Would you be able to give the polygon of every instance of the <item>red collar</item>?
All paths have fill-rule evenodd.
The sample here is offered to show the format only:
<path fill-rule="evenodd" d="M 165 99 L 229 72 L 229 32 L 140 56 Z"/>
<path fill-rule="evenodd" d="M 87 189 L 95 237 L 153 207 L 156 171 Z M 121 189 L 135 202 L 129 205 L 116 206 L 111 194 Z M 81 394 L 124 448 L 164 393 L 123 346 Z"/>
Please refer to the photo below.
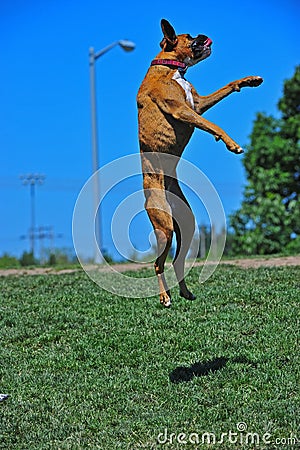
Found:
<path fill-rule="evenodd" d="M 185 71 L 187 69 L 187 65 L 184 63 L 179 61 L 166 59 L 155 59 L 151 61 L 151 66 L 156 65 L 164 65 L 173 67 L 179 69 L 181 69 Z"/>

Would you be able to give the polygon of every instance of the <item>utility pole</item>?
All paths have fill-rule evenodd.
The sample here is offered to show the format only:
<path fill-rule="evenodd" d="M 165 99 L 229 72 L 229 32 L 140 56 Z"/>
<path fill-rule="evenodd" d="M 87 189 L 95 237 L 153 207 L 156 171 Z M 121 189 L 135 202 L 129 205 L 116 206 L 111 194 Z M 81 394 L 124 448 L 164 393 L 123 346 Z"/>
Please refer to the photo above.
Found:
<path fill-rule="evenodd" d="M 35 214 L 36 216 L 35 207 L 35 185 L 42 185 L 45 179 L 45 175 L 39 174 L 35 174 L 31 173 L 26 175 L 21 175 L 20 178 L 22 180 L 22 184 L 30 187 L 30 215 L 31 221 L 30 232 L 31 252 L 34 258 L 35 248 L 35 227 L 36 229 L 35 220 Z"/>
<path fill-rule="evenodd" d="M 53 226 L 39 226 L 38 228 L 38 232 L 36 236 L 40 241 L 40 261 L 41 263 L 45 262 L 45 255 L 44 240 L 48 238 L 49 246 L 49 256 L 55 253 L 54 240 L 55 237 L 61 238 L 64 236 L 60 233 L 56 235 L 55 235 Z"/>

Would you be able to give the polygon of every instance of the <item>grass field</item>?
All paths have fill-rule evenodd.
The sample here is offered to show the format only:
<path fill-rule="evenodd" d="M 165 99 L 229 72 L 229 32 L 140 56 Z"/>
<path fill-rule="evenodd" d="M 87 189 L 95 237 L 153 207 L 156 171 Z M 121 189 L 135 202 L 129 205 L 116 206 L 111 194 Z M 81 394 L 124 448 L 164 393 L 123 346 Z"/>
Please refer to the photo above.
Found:
<path fill-rule="evenodd" d="M 129 299 L 117 297 L 103 291 L 82 272 L 64 275 L 0 277 L 1 362 L 0 392 L 9 394 L 10 398 L 0 403 L 0 448 L 21 450 L 72 449 L 175 449 L 179 448 L 248 449 L 298 448 L 293 438 L 299 437 L 299 396 L 300 372 L 299 349 L 299 306 L 300 290 L 299 267 L 262 268 L 245 270 L 229 266 L 221 266 L 203 286 L 198 284 L 199 269 L 192 269 L 187 280 L 198 300 L 192 302 L 182 299 L 174 291 L 172 309 L 162 309 L 157 298 Z"/>

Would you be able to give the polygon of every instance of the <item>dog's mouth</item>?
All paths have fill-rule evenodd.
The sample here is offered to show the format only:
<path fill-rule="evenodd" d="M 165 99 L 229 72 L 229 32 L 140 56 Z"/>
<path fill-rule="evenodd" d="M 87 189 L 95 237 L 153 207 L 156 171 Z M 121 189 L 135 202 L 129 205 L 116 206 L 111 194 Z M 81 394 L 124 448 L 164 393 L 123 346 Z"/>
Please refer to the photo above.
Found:
<path fill-rule="evenodd" d="M 193 53 L 193 58 L 195 62 L 198 62 L 206 58 L 211 55 L 211 50 L 212 40 L 208 37 L 204 35 L 198 35 L 193 41 L 191 44 L 191 49 Z"/>

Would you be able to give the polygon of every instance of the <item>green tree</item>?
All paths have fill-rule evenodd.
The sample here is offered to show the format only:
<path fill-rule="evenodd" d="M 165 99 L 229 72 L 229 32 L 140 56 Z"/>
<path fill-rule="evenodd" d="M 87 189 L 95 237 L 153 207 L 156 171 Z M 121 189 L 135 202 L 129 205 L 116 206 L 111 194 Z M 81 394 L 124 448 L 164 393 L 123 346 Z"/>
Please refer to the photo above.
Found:
<path fill-rule="evenodd" d="M 20 264 L 17 258 L 13 256 L 8 254 L 9 253 L 5 253 L 1 256 L 0 257 L 0 269 L 16 268 L 20 267 Z"/>
<path fill-rule="evenodd" d="M 245 188 L 243 201 L 241 207 L 229 220 L 234 231 L 232 246 L 233 254 L 270 254 L 284 251 L 288 244 L 300 234 L 300 210 L 299 206 L 300 186 L 300 149 L 299 145 L 300 131 L 300 66 L 297 66 L 293 77 L 284 82 L 283 95 L 277 105 L 280 112 L 278 119 L 258 112 L 250 138 L 250 142 L 243 160 L 248 183 Z"/>
<path fill-rule="evenodd" d="M 36 264 L 36 261 L 34 257 L 33 252 L 28 252 L 24 251 L 20 259 L 20 264 L 25 267 L 28 266 L 32 266 Z"/>

